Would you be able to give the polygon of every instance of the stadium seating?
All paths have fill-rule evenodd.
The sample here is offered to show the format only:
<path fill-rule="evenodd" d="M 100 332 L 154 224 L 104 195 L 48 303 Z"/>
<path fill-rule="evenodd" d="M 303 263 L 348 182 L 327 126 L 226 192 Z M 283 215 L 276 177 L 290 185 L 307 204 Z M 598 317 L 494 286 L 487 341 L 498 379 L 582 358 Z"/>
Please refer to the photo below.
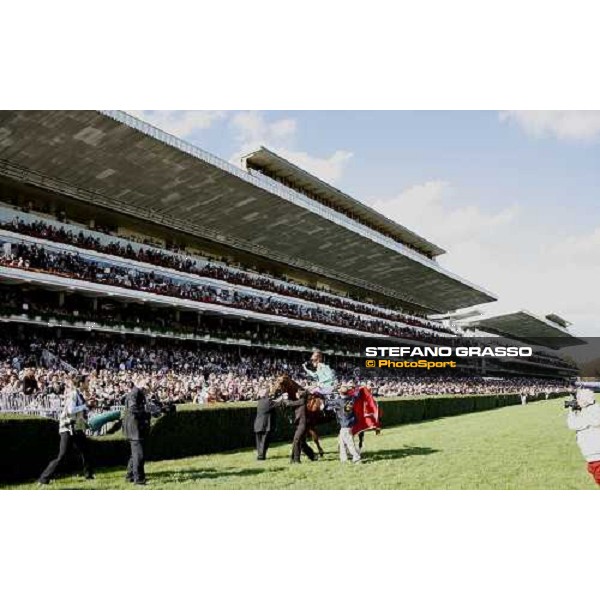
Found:
<path fill-rule="evenodd" d="M 48 398 L 60 395 L 64 389 L 65 379 L 74 368 L 91 374 L 90 389 L 95 403 L 106 408 L 119 403 L 132 373 L 142 371 L 150 377 L 152 391 L 159 402 L 189 402 L 202 403 L 253 400 L 266 393 L 270 385 L 283 370 L 305 385 L 310 384 L 301 368 L 301 358 L 295 353 L 276 353 L 258 348 L 225 348 L 217 346 L 199 348 L 192 342 L 156 339 L 152 345 L 144 338 L 117 339 L 109 335 L 100 335 L 90 341 L 89 336 L 73 334 L 57 339 L 49 332 L 29 332 L 25 340 L 19 340 L 16 329 L 0 325 L 0 333 L 6 341 L 0 348 L 0 389 L 4 409 L 14 408 L 23 389 L 23 377 L 29 373 L 37 382 L 37 387 L 28 398 L 22 397 L 22 407 L 28 406 L 32 410 L 49 410 Z M 496 379 L 468 376 L 450 376 L 369 378 L 356 372 L 356 362 L 332 356 L 331 361 L 341 381 L 356 380 L 371 387 L 375 393 L 384 396 L 401 396 L 480 393 L 512 393 L 526 389 L 530 394 L 553 390 L 563 384 L 559 380 L 519 377 Z"/>
<path fill-rule="evenodd" d="M 26 213 L 0 206 L 0 229 L 103 253 L 109 255 L 118 256 L 159 267 L 173 269 L 187 274 L 192 273 L 206 278 L 219 280 L 283 296 L 296 298 L 323 305 L 402 323 L 413 327 L 451 335 L 455 332 L 448 328 L 424 318 L 412 316 L 398 311 L 337 296 L 331 293 L 316 290 L 294 283 L 260 275 L 190 255 L 150 246 L 146 243 L 125 240 L 113 235 L 94 231 L 70 224 L 63 224 L 41 216 L 32 217 Z"/>
<path fill-rule="evenodd" d="M 86 257 L 82 254 L 64 250 L 50 249 L 30 241 L 10 245 L 11 252 L 0 257 L 0 266 L 16 269 L 30 270 L 78 280 L 84 280 L 99 284 L 114 286 L 147 293 L 178 298 L 190 301 L 222 305 L 227 307 L 291 319 L 314 322 L 325 325 L 393 337 L 434 342 L 449 334 L 404 324 L 377 317 L 365 316 L 342 309 L 336 309 L 321 305 L 309 304 L 296 300 L 289 300 L 256 291 L 229 288 L 216 284 L 205 283 L 185 274 L 174 274 L 132 264 L 117 265 L 105 256 Z M 4 241 L 0 233 L 0 242 Z"/>

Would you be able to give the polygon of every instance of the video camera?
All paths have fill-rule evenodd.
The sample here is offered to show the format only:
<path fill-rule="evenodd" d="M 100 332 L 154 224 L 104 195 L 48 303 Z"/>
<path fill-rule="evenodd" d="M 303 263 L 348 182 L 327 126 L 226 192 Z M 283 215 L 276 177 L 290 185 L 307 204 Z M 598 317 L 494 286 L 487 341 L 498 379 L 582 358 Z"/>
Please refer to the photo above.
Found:
<path fill-rule="evenodd" d="M 171 403 L 163 403 L 154 399 L 146 403 L 146 410 L 150 413 L 151 417 L 156 418 L 163 415 L 171 414 L 176 412 L 176 406 Z"/>
<path fill-rule="evenodd" d="M 575 395 L 572 395 L 568 401 L 567 399 L 564 403 L 564 408 L 567 409 L 571 409 L 575 411 L 577 411 L 581 410 L 581 408 L 577 402 Z"/>
<path fill-rule="evenodd" d="M 591 392 L 598 393 L 600 390 L 598 386 L 597 382 L 580 381 L 574 384 L 576 388 L 576 391 L 571 393 L 570 399 L 564 402 L 564 409 L 571 409 L 575 411 L 581 410 L 581 408 L 577 402 L 576 398 L 578 390 L 590 390 Z"/>

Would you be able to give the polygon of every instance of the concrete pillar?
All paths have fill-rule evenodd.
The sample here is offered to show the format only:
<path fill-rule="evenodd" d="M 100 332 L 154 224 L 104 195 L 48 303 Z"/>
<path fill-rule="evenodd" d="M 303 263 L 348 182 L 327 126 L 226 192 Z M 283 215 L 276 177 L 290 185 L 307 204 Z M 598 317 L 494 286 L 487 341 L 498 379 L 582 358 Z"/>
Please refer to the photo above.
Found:
<path fill-rule="evenodd" d="M 92 301 L 93 312 L 94 311 L 95 313 L 98 309 L 98 298 L 96 297 L 94 297 Z"/>
<path fill-rule="evenodd" d="M 181 318 L 180 310 L 176 310 L 175 313 L 175 320 L 178 324 L 180 321 L 180 316 Z"/>
<path fill-rule="evenodd" d="M 60 293 L 59 291 L 58 303 L 59 307 L 63 307 L 65 302 L 65 294 L 62 290 Z"/>

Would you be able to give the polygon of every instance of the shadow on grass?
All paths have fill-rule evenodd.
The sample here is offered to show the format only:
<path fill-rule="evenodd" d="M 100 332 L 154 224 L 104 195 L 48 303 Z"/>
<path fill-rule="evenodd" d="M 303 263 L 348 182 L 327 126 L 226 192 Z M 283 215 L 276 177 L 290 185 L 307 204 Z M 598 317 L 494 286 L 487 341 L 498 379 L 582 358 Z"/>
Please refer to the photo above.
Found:
<path fill-rule="evenodd" d="M 405 458 L 409 456 L 428 455 L 440 452 L 438 449 L 427 447 L 406 446 L 401 448 L 385 449 L 374 451 L 373 453 L 366 451 L 364 456 L 365 460 L 370 462 L 374 461 L 400 459 Z"/>
<path fill-rule="evenodd" d="M 217 479 L 223 477 L 240 477 L 257 475 L 266 472 L 271 473 L 284 470 L 282 467 L 266 469 L 255 468 L 241 469 L 216 469 L 212 468 L 202 469 L 178 470 L 166 470 L 149 472 L 148 476 L 152 483 L 159 483 L 162 481 L 175 481 L 182 483 L 206 479 Z"/>
<path fill-rule="evenodd" d="M 217 469 L 213 468 L 197 469 L 186 469 L 180 470 L 172 469 L 168 469 L 156 471 L 149 471 L 147 474 L 150 487 L 172 484 L 184 484 L 202 480 L 223 478 L 228 477 L 238 477 L 251 476 L 267 472 L 269 473 L 284 470 L 283 466 L 278 468 L 262 469 L 258 468 L 240 469 Z M 67 485 L 58 478 L 55 483 L 59 486 L 55 489 L 72 490 L 90 489 L 85 487 Z M 100 472 L 114 476 L 118 474 L 122 474 L 124 479 L 124 469 L 112 469 L 101 469 Z M 103 482 L 101 489 L 118 489 L 110 486 L 110 480 Z M 53 489 L 53 485 L 47 489 Z M 104 487 L 107 483 L 108 487 Z"/>

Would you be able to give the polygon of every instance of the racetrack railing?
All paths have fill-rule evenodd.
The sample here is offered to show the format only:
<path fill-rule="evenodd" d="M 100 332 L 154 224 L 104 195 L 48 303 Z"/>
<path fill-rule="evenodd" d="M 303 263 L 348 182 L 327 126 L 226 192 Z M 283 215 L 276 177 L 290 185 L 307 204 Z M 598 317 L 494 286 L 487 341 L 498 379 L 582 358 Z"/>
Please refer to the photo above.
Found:
<path fill-rule="evenodd" d="M 12 414 L 38 416 L 58 420 L 62 407 L 63 395 L 51 393 L 46 393 L 26 394 L 22 392 L 0 392 L 0 414 Z M 104 435 L 110 427 L 111 423 L 107 423 L 98 430 L 93 432 L 94 435 Z M 105 411 L 104 410 L 90 409 L 88 419 Z M 124 409 L 124 406 L 119 404 L 109 407 L 113 411 L 120 411 Z"/>
<path fill-rule="evenodd" d="M 26 394 L 22 392 L 0 392 L 0 413 L 10 413 L 42 416 L 52 418 L 57 418 L 61 408 L 61 395 L 44 393 Z"/>

